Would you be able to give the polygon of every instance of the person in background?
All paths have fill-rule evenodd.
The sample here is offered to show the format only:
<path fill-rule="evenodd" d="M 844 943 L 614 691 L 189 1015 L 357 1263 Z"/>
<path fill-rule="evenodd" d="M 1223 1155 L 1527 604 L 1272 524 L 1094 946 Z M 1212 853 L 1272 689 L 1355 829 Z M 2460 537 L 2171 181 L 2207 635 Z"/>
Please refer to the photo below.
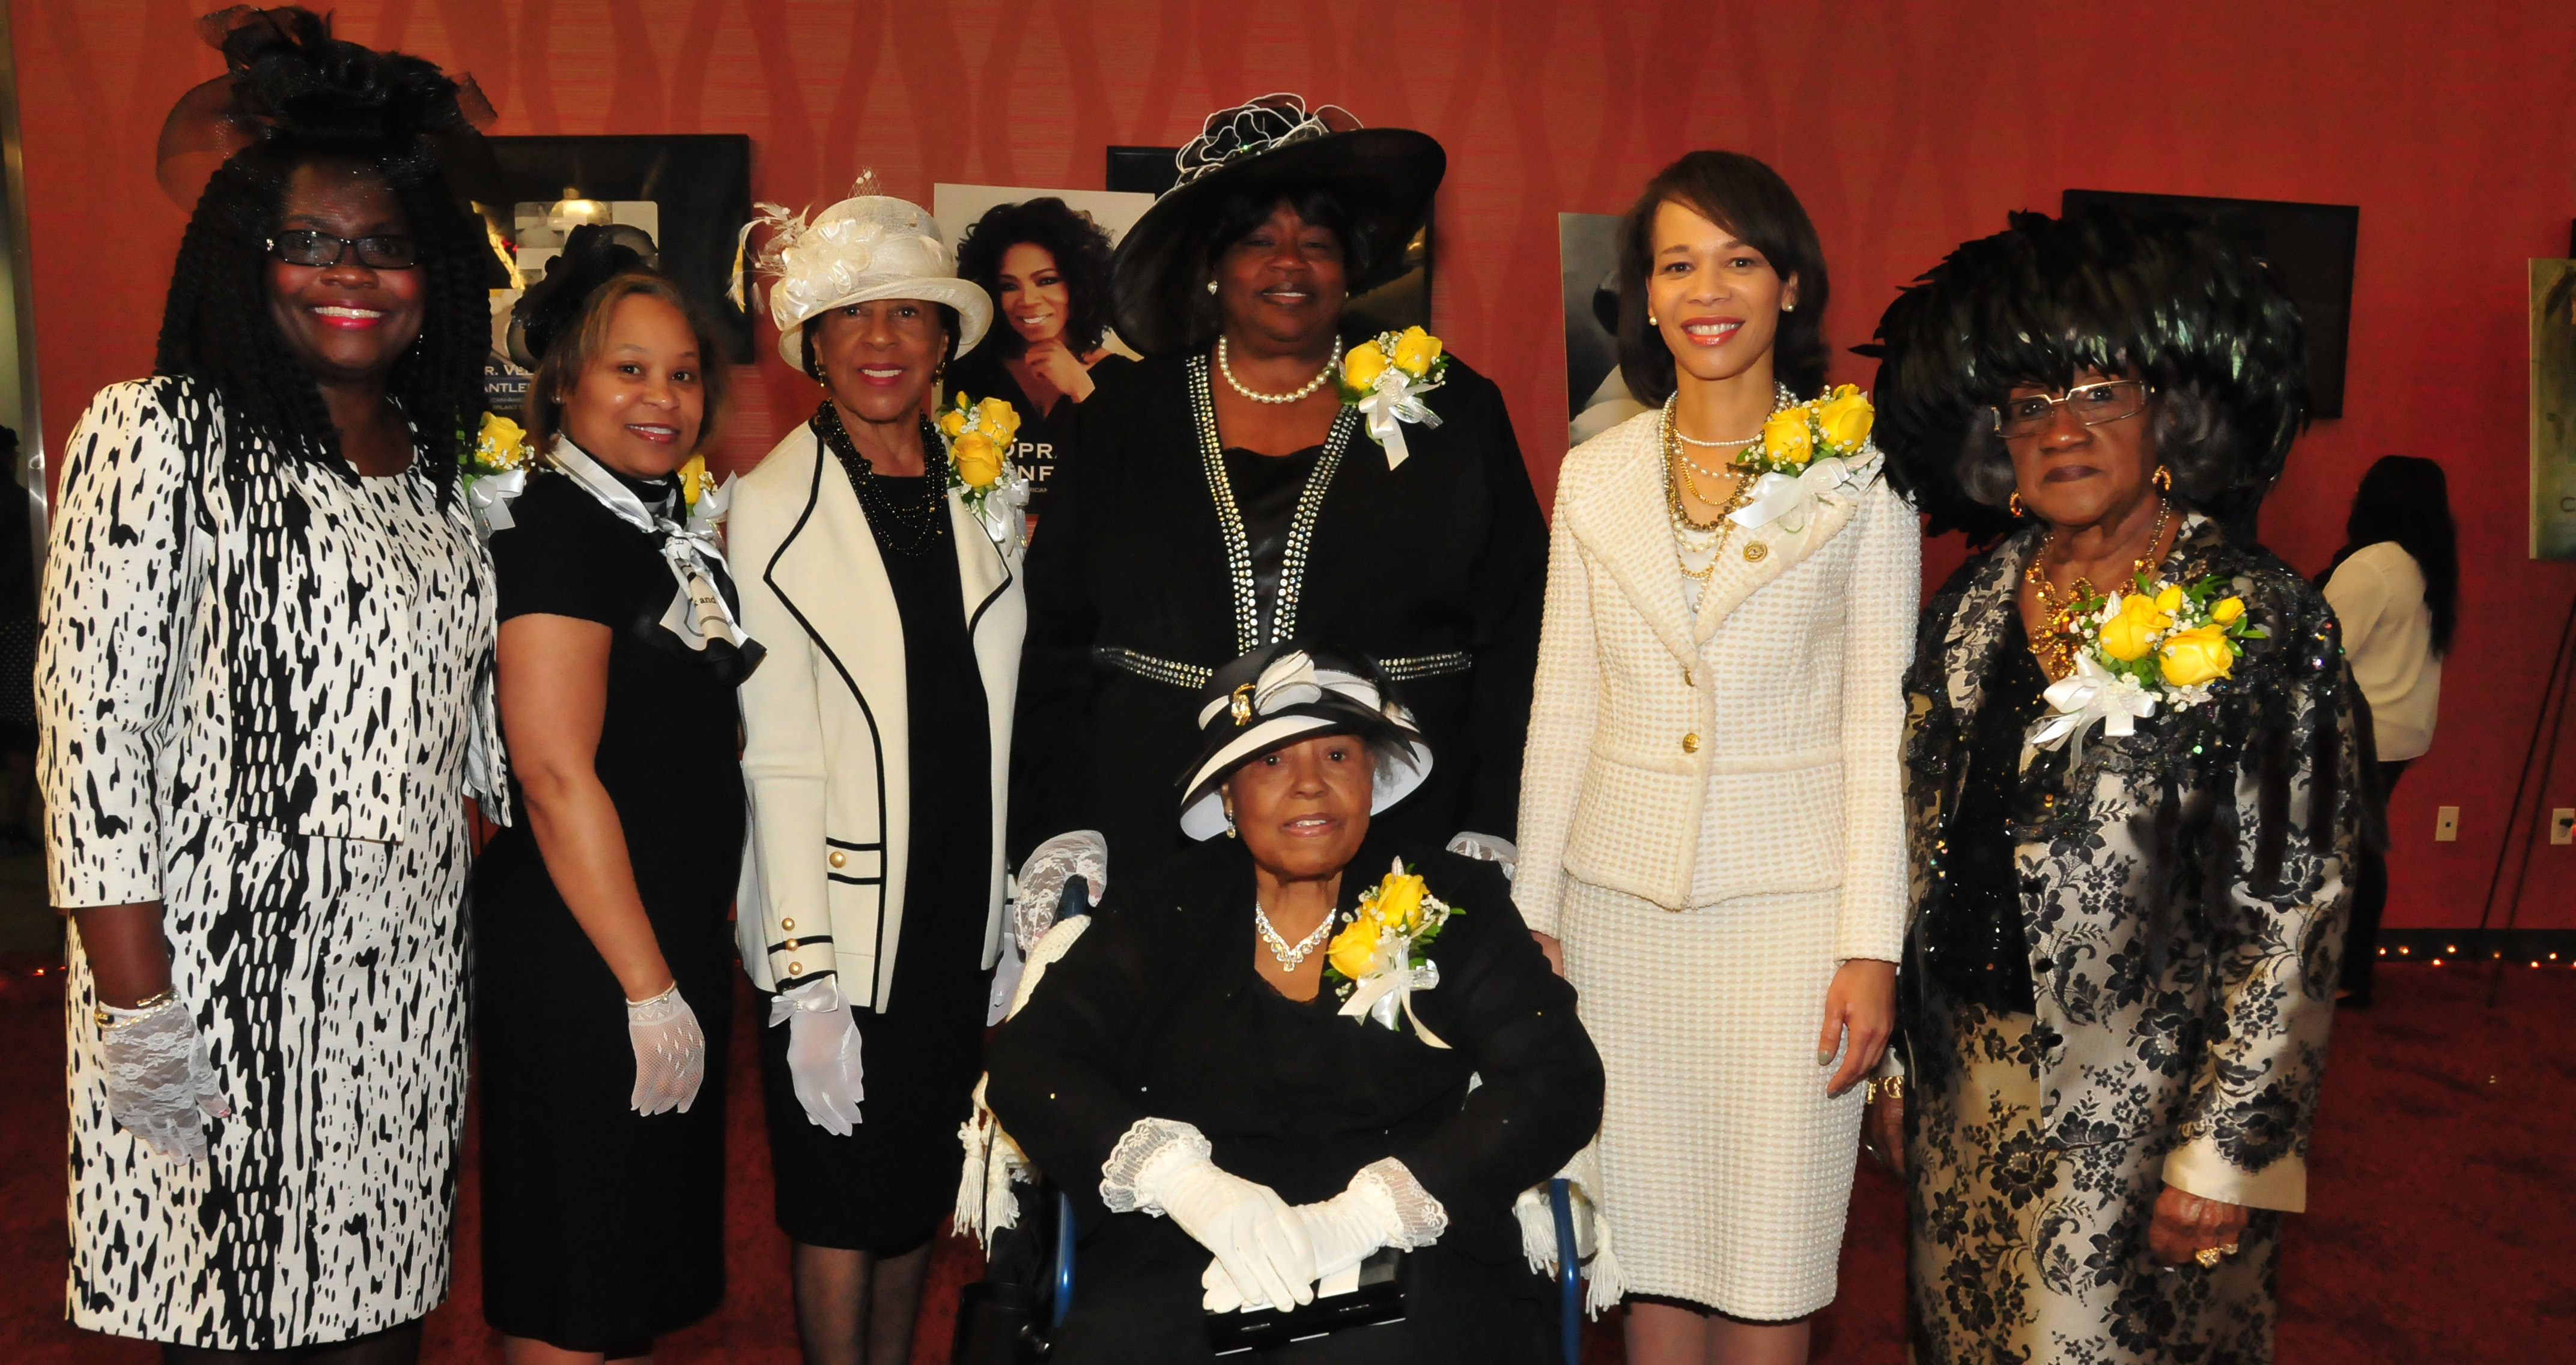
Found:
<path fill-rule="evenodd" d="M 1899 993 L 1901 1040 L 1871 1102 L 1867 1141 L 1909 1183 L 1908 1333 L 1916 1365 L 2081 1361 L 2096 1365 L 2271 1361 L 2284 1219 L 2306 1207 L 2307 1146 L 2327 1057 L 2343 921 L 2367 802 L 2358 698 L 2324 597 L 2276 557 L 2224 529 L 2253 516 L 2304 423 L 2306 372 L 2298 315 L 2250 254 L 2198 225 L 2097 210 L 2060 219 L 2016 212 L 2006 232 L 1963 245 L 1892 303 L 1880 322 L 1879 435 L 1901 489 L 1943 529 L 2005 538 L 1954 572 L 1920 617 L 1904 751 L 1914 907 Z"/>
<path fill-rule="evenodd" d="M 51 902 L 69 912 L 70 1318 L 76 1327 L 163 1342 L 165 1360 L 390 1365 L 418 1358 L 421 1319 L 447 1296 L 466 1089 L 468 794 L 506 823 L 507 789 L 471 758 L 498 753 L 490 690 L 495 611 L 491 573 L 457 482 L 478 425 L 488 328 L 484 236 L 454 200 L 433 140 L 471 134 L 454 83 L 427 62 L 332 39 L 326 20 L 296 9 L 249 16 L 225 41 L 235 128 L 252 131 L 205 185 L 178 251 L 152 378 L 103 389 L 69 435 L 44 593 L 37 691 Z"/>
<path fill-rule="evenodd" d="M 1618 339 L 1627 386 L 1656 405 L 1575 449 L 1562 467 L 1521 800 L 1517 906 L 1574 985 L 1609 1075 L 1594 1201 L 1615 1235 L 1616 1273 L 1597 1260 L 1593 1301 L 1627 1295 L 1626 1351 L 1638 1365 L 1766 1365 L 1807 1359 L 1811 1315 L 1834 1299 L 1865 1080 L 1889 1039 L 1906 907 L 1900 738 L 1920 572 L 1918 520 L 1887 485 L 1856 393 L 1823 411 L 1852 422 L 1838 480 L 1818 479 L 1814 502 L 1746 525 L 1762 475 L 1737 464 L 1747 452 L 1813 455 L 1807 403 L 1825 394 L 1827 269 L 1814 229 L 1791 188 L 1766 165 L 1739 152 L 1693 151 L 1655 175 L 1621 222 Z"/>
<path fill-rule="evenodd" d="M 977 398 L 997 397 L 1011 404 L 1024 421 L 1009 457 L 1029 484 L 1028 520 L 1034 536 L 1057 472 L 1075 462 L 1075 407 L 1091 398 L 1097 386 L 1135 363 L 1105 348 L 1110 309 L 1111 244 L 1093 220 L 1053 196 L 1022 202 L 995 206 L 967 230 L 958 247 L 958 275 L 991 295 L 1002 323 L 991 343 L 959 357 L 945 374 L 945 391 Z"/>
<path fill-rule="evenodd" d="M 692 490 L 675 470 L 715 435 L 729 369 L 715 332 L 678 287 L 586 227 L 521 306 L 537 365 L 525 407 L 539 468 L 490 540 L 498 587 L 500 708 L 521 821 L 487 843 L 475 871 L 484 1312 L 512 1365 L 647 1358 L 653 1339 L 712 1313 L 724 1296 L 725 1081 L 734 986 L 730 922 L 745 821 L 734 689 L 760 651 L 689 604 L 696 591 L 732 607 L 731 577 L 714 540 L 689 528 Z"/>
<path fill-rule="evenodd" d="M 912 203 L 864 192 L 780 231 L 762 250 L 782 358 L 819 384 L 818 408 L 734 488 L 728 541 L 742 574 L 743 623 L 771 652 L 742 690 L 755 855 L 738 908 L 740 956 L 764 1003 L 763 1083 L 779 1225 L 791 1237 L 797 1328 L 810 1365 L 905 1365 L 934 1237 L 954 1203 L 957 1139 L 980 1068 L 989 972 L 999 958 L 1004 902 L 1002 839 L 1014 698 L 1026 612 L 1020 584 L 1023 539 L 993 432 L 967 433 L 953 408 L 934 426 L 925 404 L 951 355 L 974 349 L 993 317 L 986 294 L 957 277 L 932 217 Z"/>
<path fill-rule="evenodd" d="M 2431 459 L 2389 454 L 2374 463 L 2359 486 L 2347 520 L 2347 544 L 2334 556 L 2322 588 L 2341 625 L 2352 673 L 2368 700 L 2376 752 L 2375 781 L 2383 804 L 2408 766 L 2430 748 L 2436 724 L 2444 661 L 2451 646 L 2458 618 L 2458 566 L 2455 531 L 2443 468 Z M 2367 1008 L 2372 1002 L 2378 932 L 2388 893 L 2386 854 L 2373 841 L 2365 841 L 2347 934 L 2339 998 L 2346 1007 Z"/>

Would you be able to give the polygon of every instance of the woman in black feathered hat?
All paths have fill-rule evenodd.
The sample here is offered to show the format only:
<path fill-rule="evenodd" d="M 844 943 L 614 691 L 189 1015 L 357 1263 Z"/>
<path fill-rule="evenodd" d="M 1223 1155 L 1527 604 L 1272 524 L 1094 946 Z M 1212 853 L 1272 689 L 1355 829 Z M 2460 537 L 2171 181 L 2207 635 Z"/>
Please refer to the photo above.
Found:
<path fill-rule="evenodd" d="M 2303 352 L 2295 313 L 2252 257 L 2201 228 L 2098 211 L 2061 220 L 2019 213 L 2004 234 L 1965 244 L 1891 305 L 1880 325 L 1879 440 L 1933 521 L 2007 538 L 1960 569 L 1926 610 L 1912 673 L 1906 759 L 1917 906 L 1902 977 L 1900 1078 L 1876 1082 L 1867 1140 L 1912 1183 L 1910 1302 L 1919 1359 L 2270 1360 L 2281 1215 L 2305 1207 L 2304 1154 L 2323 1066 L 2350 874 L 2359 846 L 2366 744 L 2332 612 L 2298 573 L 2224 527 L 2250 523 L 2304 416 Z"/>
<path fill-rule="evenodd" d="M 397 1362 L 417 1354 L 420 1319 L 446 1296 L 466 1082 L 465 895 L 472 846 L 463 797 L 507 820 L 507 795 L 488 764 L 494 583 L 457 486 L 460 459 L 475 441 L 488 328 L 485 238 L 454 200 L 440 157 L 474 137 L 453 82 L 428 63 L 339 41 L 309 12 L 239 9 L 212 21 L 231 73 L 215 99 L 180 110 L 227 153 L 195 200 L 167 299 L 154 377 L 102 390 L 69 438 L 45 593 L 39 696 L 52 903 L 70 911 L 71 1321 L 84 1328 L 165 1342 L 171 1359 Z"/>
<path fill-rule="evenodd" d="M 1408 687 L 1425 731 L 1445 756 L 1439 773 L 1388 820 L 1437 845 L 1459 836 L 1500 855 L 1510 851 L 1538 626 L 1546 531 L 1498 389 L 1417 330 L 1398 346 L 1355 332 L 1348 301 L 1405 270 L 1404 251 L 1426 221 L 1446 162 L 1438 143 L 1418 131 L 1359 127 L 1344 111 L 1277 96 L 1214 114 L 1180 158 L 1181 178 L 1123 238 L 1112 269 L 1116 329 L 1151 359 L 1101 384 L 1075 413 L 1082 463 L 1060 472 L 1028 561 L 1029 621 L 1014 746 L 1013 853 L 1069 831 L 1101 830 L 1120 865 L 1142 866 L 1180 847 L 1160 808 L 1159 777 L 1190 752 L 1194 694 L 1214 668 L 1254 647 L 1311 631 L 1347 641 Z"/>
<path fill-rule="evenodd" d="M 1162 865 L 1120 873 L 1096 915 L 1055 926 L 1036 944 L 1022 1002 L 991 1048 L 988 1098 L 1013 1145 L 1069 1195 L 1082 1231 L 1071 1311 L 1049 1342 L 1055 1362 L 1193 1362 L 1234 1344 L 1282 1347 L 1267 1358 L 1309 1365 L 1391 1361 L 1545 1362 L 1554 1359 L 1549 1285 L 1524 1267 L 1515 1199 L 1572 1158 L 1599 1124 L 1602 1064 L 1574 1009 L 1574 989 L 1554 973 L 1516 913 L 1500 870 L 1389 829 L 1383 817 L 1436 770 L 1433 750 L 1388 681 L 1360 656 L 1286 641 L 1245 655 L 1191 696 L 1194 737 L 1178 780 L 1179 831 L 1197 846 Z M 1172 820 L 1174 787 L 1165 776 L 1162 819 Z"/>

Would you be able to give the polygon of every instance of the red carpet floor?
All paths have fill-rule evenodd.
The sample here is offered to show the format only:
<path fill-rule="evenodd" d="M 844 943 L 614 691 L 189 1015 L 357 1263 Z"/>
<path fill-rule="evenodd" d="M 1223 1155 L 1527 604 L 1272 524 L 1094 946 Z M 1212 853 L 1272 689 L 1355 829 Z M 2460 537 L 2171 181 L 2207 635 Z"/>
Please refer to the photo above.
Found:
<path fill-rule="evenodd" d="M 2341 1019 L 2314 1151 L 2310 1214 L 2291 1222 L 2278 1357 L 2285 1362 L 2551 1361 L 2576 1359 L 2576 1122 L 2576 972 L 2517 969 L 2506 975 L 2501 1009 L 2487 1009 L 2488 972 L 2414 965 L 2384 969 L 2378 1009 Z M 59 972 L 23 955 L 0 963 L 0 1359 L 16 1365 L 152 1363 L 153 1347 L 72 1331 L 62 1320 L 64 1221 Z M 732 1090 L 732 1290 L 720 1315 L 660 1344 L 658 1361 L 790 1365 L 797 1359 L 785 1280 L 785 1244 L 773 1226 L 749 1030 L 737 1028 Z M 1901 1207 L 1894 1183 L 1864 1170 L 1843 1255 L 1843 1298 L 1819 1320 L 1815 1359 L 1888 1365 L 1901 1363 Z M 430 1318 L 428 1360 L 445 1365 L 499 1361 L 498 1344 L 480 1321 L 475 1172 L 470 1145 L 451 1301 Z M 979 1273 L 969 1242 L 942 1245 L 914 1360 L 943 1363 L 957 1285 Z M 1587 1336 L 1586 1362 L 1620 1361 L 1615 1324 L 1604 1321 Z"/>

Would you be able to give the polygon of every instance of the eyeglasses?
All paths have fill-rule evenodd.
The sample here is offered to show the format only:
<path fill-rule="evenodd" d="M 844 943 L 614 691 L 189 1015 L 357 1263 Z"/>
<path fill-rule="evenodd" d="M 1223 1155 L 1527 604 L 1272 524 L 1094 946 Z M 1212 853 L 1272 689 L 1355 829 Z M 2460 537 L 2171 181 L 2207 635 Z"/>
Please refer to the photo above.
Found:
<path fill-rule="evenodd" d="M 267 239 L 266 249 L 282 262 L 304 267 L 327 268 L 338 265 L 353 246 L 362 265 L 372 269 L 410 269 L 418 264 L 417 242 L 407 236 L 387 235 L 350 239 L 315 230 L 288 230 Z"/>
<path fill-rule="evenodd" d="M 2120 380 L 2073 387 L 2059 398 L 2036 395 L 2012 398 L 1987 408 L 1997 432 L 2006 438 L 2031 435 L 2049 424 L 2061 404 L 2083 425 L 2090 427 L 2126 419 L 2143 410 L 2154 389 L 2141 380 Z"/>

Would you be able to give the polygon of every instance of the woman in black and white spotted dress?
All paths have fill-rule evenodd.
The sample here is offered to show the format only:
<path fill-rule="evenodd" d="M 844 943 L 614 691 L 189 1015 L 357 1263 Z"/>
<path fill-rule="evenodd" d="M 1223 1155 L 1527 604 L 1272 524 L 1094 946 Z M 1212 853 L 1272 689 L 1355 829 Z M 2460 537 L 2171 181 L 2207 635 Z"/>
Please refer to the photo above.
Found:
<path fill-rule="evenodd" d="M 421 133 L 460 130 L 454 87 L 427 64 L 335 42 L 307 15 L 282 32 L 261 24 L 233 47 L 237 102 L 283 115 L 214 173 L 181 248 L 153 378 L 103 390 L 69 437 L 44 596 L 38 686 L 52 901 L 69 912 L 70 1317 L 78 1327 L 165 1342 L 165 1357 L 395 1363 L 417 1357 L 419 1320 L 446 1295 L 464 1089 L 468 754 L 496 752 L 488 724 L 493 601 L 489 567 L 455 488 L 459 446 L 471 437 L 486 323 L 476 233 L 455 210 Z"/>

